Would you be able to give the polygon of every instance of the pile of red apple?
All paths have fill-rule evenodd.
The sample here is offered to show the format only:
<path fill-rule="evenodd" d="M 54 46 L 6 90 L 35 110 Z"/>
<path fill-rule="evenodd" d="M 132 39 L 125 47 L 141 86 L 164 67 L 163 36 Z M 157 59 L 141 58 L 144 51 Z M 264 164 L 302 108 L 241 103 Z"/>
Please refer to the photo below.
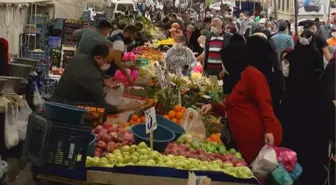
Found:
<path fill-rule="evenodd" d="M 118 124 L 108 123 L 110 122 L 106 122 L 102 125 L 99 125 L 94 129 L 92 131 L 96 136 L 95 150 L 94 155 L 96 157 L 100 157 L 105 155 L 105 153 L 110 153 L 114 151 L 114 150 L 126 145 L 132 145 L 134 142 L 134 137 L 132 133 L 127 129 L 118 126 Z"/>
<path fill-rule="evenodd" d="M 193 158 L 198 159 L 202 161 L 213 161 L 220 160 L 225 163 L 232 163 L 234 167 L 246 166 L 247 164 L 245 161 L 238 152 L 231 150 L 233 151 L 227 151 L 225 154 L 221 153 L 212 153 L 206 152 L 206 150 L 202 148 L 196 149 L 196 150 L 191 147 L 187 145 L 175 143 L 170 143 L 166 149 L 165 148 L 164 154 L 171 154 L 175 156 L 183 156 L 187 158 Z"/>

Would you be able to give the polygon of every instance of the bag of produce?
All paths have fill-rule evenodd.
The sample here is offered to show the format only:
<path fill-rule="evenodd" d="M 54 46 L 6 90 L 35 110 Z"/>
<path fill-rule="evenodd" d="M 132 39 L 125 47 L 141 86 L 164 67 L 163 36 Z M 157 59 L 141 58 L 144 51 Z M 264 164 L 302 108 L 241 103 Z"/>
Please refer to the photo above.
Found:
<path fill-rule="evenodd" d="M 115 79 L 126 85 L 128 84 L 127 78 L 124 76 L 120 70 L 117 70 L 115 74 Z M 126 69 L 129 74 L 130 74 L 131 78 L 135 81 L 139 78 L 139 71 L 136 69 Z"/>
<path fill-rule="evenodd" d="M 298 163 L 297 163 L 293 171 L 292 170 L 289 174 L 292 180 L 295 181 L 300 177 L 303 171 L 302 166 Z"/>
<path fill-rule="evenodd" d="M 297 156 L 296 152 L 293 151 L 287 148 L 281 147 L 272 146 L 276 153 L 278 161 L 282 164 L 285 169 L 289 172 L 293 171 L 295 169 L 297 162 Z"/>
<path fill-rule="evenodd" d="M 276 169 L 278 165 L 278 161 L 277 159 L 276 152 L 273 148 L 273 147 L 269 145 L 265 145 L 261 150 L 258 155 L 256 159 L 251 163 L 252 170 L 257 178 L 263 178 L 267 177 L 270 173 Z"/>
<path fill-rule="evenodd" d="M 181 125 L 185 130 L 187 134 L 189 134 L 202 140 L 206 138 L 206 129 L 203 123 L 200 113 L 195 110 L 191 108 L 188 108 L 185 113 L 182 120 Z"/>
<path fill-rule="evenodd" d="M 291 178 L 289 174 L 286 170 L 282 165 L 279 165 L 271 174 L 270 176 L 267 184 L 272 185 L 291 185 L 293 184 L 293 180 Z"/>

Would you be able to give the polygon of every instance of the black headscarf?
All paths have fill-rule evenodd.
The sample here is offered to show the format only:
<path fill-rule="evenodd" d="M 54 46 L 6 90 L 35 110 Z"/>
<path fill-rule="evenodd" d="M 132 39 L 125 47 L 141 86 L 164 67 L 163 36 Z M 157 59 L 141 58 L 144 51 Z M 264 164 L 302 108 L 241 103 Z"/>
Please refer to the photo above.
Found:
<path fill-rule="evenodd" d="M 299 40 L 296 44 L 293 51 L 288 54 L 285 58 L 289 61 L 290 64 L 288 80 L 288 93 L 289 97 L 294 100 L 294 99 L 299 100 L 299 99 L 306 100 L 311 98 L 312 94 L 311 93 L 316 86 L 317 81 L 321 74 L 320 67 L 320 55 L 315 45 L 314 38 L 314 34 L 309 31 L 304 31 L 301 35 Z M 305 38 L 310 40 L 309 44 L 307 45 L 302 44 L 301 39 Z"/>
<path fill-rule="evenodd" d="M 241 53 L 247 53 L 247 48 L 246 44 L 240 43 L 231 43 L 224 47 L 221 53 L 221 58 L 222 56 L 223 63 L 226 69 L 229 73 L 230 75 L 235 76 L 240 76 L 241 72 L 248 66 L 248 56 Z"/>
<path fill-rule="evenodd" d="M 269 44 L 267 39 L 260 36 L 255 35 L 250 37 L 247 40 L 248 50 L 248 54 L 250 63 L 249 64 L 255 67 L 263 73 L 270 82 L 273 65 L 269 57 Z"/>
<path fill-rule="evenodd" d="M 230 93 L 240 78 L 240 74 L 244 69 L 247 65 L 248 61 L 246 55 L 242 55 L 242 53 L 246 53 L 246 43 L 245 39 L 242 35 L 238 34 L 234 34 L 230 37 L 230 41 L 229 44 L 224 47 L 221 51 L 221 56 L 223 63 L 224 66 L 230 74 L 225 74 L 223 80 L 225 84 L 223 88 L 224 93 Z"/>

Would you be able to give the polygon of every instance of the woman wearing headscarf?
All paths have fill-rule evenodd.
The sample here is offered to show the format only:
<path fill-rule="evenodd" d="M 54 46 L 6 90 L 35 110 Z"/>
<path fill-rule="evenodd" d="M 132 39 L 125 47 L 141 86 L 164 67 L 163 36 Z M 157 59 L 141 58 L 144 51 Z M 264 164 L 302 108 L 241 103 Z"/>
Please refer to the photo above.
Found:
<path fill-rule="evenodd" d="M 285 89 L 284 82 L 284 78 L 282 72 L 281 66 L 277 52 L 272 42 L 270 42 L 265 34 L 261 32 L 257 32 L 247 39 L 248 50 L 250 58 L 249 59 L 251 65 L 255 67 L 262 72 L 265 76 L 270 86 L 273 107 L 275 111 L 277 116 L 280 116 L 281 112 L 281 107 L 280 103 L 283 98 L 284 93 Z"/>
<path fill-rule="evenodd" d="M 235 84 L 239 81 L 240 77 L 240 75 L 234 76 L 236 75 L 229 73 L 231 74 L 224 73 L 224 71 L 222 71 L 219 76 L 220 76 L 221 79 L 223 79 L 223 83 L 225 84 L 223 87 L 223 91 L 225 94 L 229 94 L 235 86 Z M 231 44 L 238 43 L 244 45 L 246 44 L 246 41 L 244 36 L 237 33 L 235 34 L 234 34 L 230 37 L 229 42 Z M 239 55 L 242 53 L 236 52 L 235 55 Z"/>
<path fill-rule="evenodd" d="M 175 35 L 174 40 L 175 41 L 173 47 L 168 50 L 166 56 L 164 60 L 166 65 L 167 70 L 171 73 L 179 75 L 184 75 L 189 74 L 195 65 L 197 64 L 195 56 L 194 56 L 192 51 L 186 46 L 186 37 L 181 34 L 177 34 L 179 35 Z"/>
<path fill-rule="evenodd" d="M 179 24 L 178 23 L 175 23 L 171 24 L 170 34 L 170 38 L 175 38 L 175 35 L 182 34 L 183 33 Z"/>
<path fill-rule="evenodd" d="M 252 162 L 257 156 L 261 148 L 266 144 L 279 145 L 282 139 L 282 129 L 279 121 L 274 114 L 271 100 L 270 91 L 266 77 L 256 68 L 249 65 L 249 56 L 240 53 L 247 53 L 247 46 L 242 43 L 230 43 L 222 50 L 221 54 L 224 66 L 230 74 L 236 77 L 240 77 L 238 81 L 235 85 L 232 91 L 224 101 L 223 105 L 221 104 L 210 104 L 204 105 L 201 109 L 201 113 L 204 114 L 212 110 L 216 113 L 222 116 L 227 115 L 228 121 L 228 126 L 235 144 L 247 162 Z"/>
<path fill-rule="evenodd" d="M 0 75 L 2 76 L 7 75 L 8 71 L 8 58 L 9 60 L 8 53 L 8 41 L 6 39 L 2 38 L 0 38 L 0 60 L 1 64 L 0 69 Z"/>
<path fill-rule="evenodd" d="M 325 123 L 321 122 L 319 118 L 319 110 L 321 98 L 319 77 L 321 76 L 321 71 L 320 54 L 315 45 L 314 38 L 314 33 L 310 31 L 303 31 L 292 52 L 288 53 L 286 57 L 290 64 L 289 69 L 288 81 L 286 97 L 282 102 L 284 114 L 282 120 L 284 131 L 284 138 L 283 145 L 297 152 L 298 161 L 302 166 L 304 171 L 297 184 L 301 185 L 314 184 L 324 184 L 324 181 L 320 178 L 325 169 L 321 160 L 328 153 L 323 153 L 321 148 L 323 143 L 321 134 L 321 129 Z"/>

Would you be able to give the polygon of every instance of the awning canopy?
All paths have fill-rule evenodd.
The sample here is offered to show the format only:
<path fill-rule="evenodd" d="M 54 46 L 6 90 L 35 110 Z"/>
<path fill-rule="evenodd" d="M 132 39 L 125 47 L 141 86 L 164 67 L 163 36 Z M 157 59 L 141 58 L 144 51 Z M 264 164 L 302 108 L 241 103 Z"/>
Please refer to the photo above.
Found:
<path fill-rule="evenodd" d="M 52 0 L 0 0 L 0 4 L 20 4 L 35 3 L 41 3 L 48 2 L 52 2 Z"/>

